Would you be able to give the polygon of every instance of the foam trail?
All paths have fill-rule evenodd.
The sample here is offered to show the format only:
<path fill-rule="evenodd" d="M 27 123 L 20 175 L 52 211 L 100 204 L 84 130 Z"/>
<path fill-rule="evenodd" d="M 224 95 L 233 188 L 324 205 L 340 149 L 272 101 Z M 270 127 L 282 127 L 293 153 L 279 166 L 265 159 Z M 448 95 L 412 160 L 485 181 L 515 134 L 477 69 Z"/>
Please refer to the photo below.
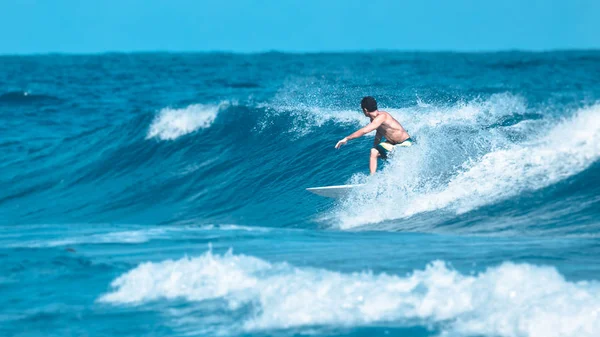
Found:
<path fill-rule="evenodd" d="M 225 102 L 218 105 L 210 105 L 194 104 L 182 109 L 163 108 L 153 121 L 149 128 L 146 139 L 155 138 L 162 140 L 173 140 L 202 128 L 207 128 L 211 126 L 220 110 L 227 107 L 230 104 Z"/>
<path fill-rule="evenodd" d="M 31 248 L 50 247 L 55 247 L 71 245 L 94 244 L 113 244 L 117 243 L 126 244 L 139 244 L 154 240 L 175 240 L 179 239 L 186 234 L 201 234 L 204 232 L 210 232 L 217 233 L 225 231 L 256 232 L 262 233 L 270 231 L 270 228 L 232 225 L 206 225 L 200 226 L 189 225 L 185 226 L 173 226 L 157 228 L 117 231 L 87 235 L 81 235 L 58 239 L 24 241 L 9 245 L 12 247 L 27 247 Z M 0 235 L 0 240 L 4 237 Z"/>
<path fill-rule="evenodd" d="M 344 205 L 339 214 L 340 228 L 349 228 L 382 221 L 409 217 L 416 214 L 450 207 L 459 214 L 518 194 L 525 190 L 536 190 L 553 184 L 583 171 L 600 158 L 600 104 L 579 111 L 572 117 L 562 121 L 551 127 L 545 126 L 546 132 L 536 139 L 518 144 L 506 145 L 490 152 L 477 159 L 467 160 L 447 182 L 436 182 L 427 177 L 432 175 L 422 163 L 427 157 L 436 158 L 438 162 L 445 162 L 442 151 L 434 152 L 427 145 L 427 139 L 420 150 L 416 148 L 403 152 L 403 161 L 394 163 L 377 179 L 372 180 L 372 192 L 366 191 L 349 199 Z M 406 162 L 411 163 L 411 170 L 407 168 Z M 355 207 L 358 202 L 362 207 Z M 446 166 L 446 170 L 454 169 Z"/>
<path fill-rule="evenodd" d="M 232 254 L 216 255 L 209 252 L 199 257 L 142 264 L 112 282 L 113 291 L 100 297 L 98 301 L 115 304 L 136 304 L 163 299 L 184 299 L 190 301 L 225 300 L 229 311 L 243 310 L 248 304 L 253 307 L 240 325 L 232 329 L 250 331 L 320 325 L 358 326 L 387 321 L 410 324 L 423 321 L 450 336 L 557 337 L 561 336 L 596 337 L 600 332 L 600 284 L 596 282 L 569 282 L 553 268 L 522 264 L 505 263 L 474 275 L 466 275 L 450 268 L 443 261 L 435 261 L 422 270 L 415 270 L 412 274 L 405 276 L 361 272 L 348 274 L 313 268 L 296 268 L 285 263 L 272 264 L 254 257 Z"/>

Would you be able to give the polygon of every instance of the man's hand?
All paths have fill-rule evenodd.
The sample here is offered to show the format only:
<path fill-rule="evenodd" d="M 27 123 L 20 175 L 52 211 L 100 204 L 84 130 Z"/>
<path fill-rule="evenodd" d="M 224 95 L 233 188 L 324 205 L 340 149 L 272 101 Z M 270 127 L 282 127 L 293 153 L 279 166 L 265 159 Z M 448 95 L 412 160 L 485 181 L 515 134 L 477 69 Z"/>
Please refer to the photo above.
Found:
<path fill-rule="evenodd" d="M 338 141 L 335 147 L 337 149 L 338 149 L 343 145 L 347 144 L 348 140 L 346 137 L 342 139 L 343 140 Z"/>

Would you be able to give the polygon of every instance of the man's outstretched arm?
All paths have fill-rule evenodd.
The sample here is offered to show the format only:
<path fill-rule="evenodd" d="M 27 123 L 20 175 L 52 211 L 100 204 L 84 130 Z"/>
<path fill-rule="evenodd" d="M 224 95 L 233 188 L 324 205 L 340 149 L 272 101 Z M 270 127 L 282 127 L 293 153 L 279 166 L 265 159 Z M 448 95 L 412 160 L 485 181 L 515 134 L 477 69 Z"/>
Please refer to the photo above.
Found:
<path fill-rule="evenodd" d="M 371 122 L 371 123 L 364 127 L 356 131 L 338 142 L 335 147 L 336 149 L 347 143 L 347 141 L 353 139 L 358 138 L 366 134 L 371 132 L 379 127 L 383 122 L 385 118 L 386 117 L 382 115 L 377 117 Z"/>

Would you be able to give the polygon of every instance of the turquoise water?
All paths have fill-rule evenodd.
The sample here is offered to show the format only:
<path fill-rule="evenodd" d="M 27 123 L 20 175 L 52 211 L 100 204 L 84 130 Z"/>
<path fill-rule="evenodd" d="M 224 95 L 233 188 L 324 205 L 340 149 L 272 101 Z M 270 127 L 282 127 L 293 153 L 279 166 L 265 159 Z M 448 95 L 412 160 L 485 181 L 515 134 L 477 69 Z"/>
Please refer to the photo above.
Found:
<path fill-rule="evenodd" d="M 457 53 L 227 54 L 140 54 L 0 56 L 0 286 L 0 335 L 13 336 L 467 336 L 600 336 L 600 83 L 600 52 L 583 52 L 463 54 Z M 376 96 L 380 107 L 394 115 L 417 141 L 417 145 L 395 153 L 372 178 L 368 176 L 368 158 L 374 135 L 367 135 L 335 151 L 337 141 L 368 122 L 358 107 L 364 95 Z M 306 187 L 364 182 L 365 186 L 337 201 L 307 193 Z"/>

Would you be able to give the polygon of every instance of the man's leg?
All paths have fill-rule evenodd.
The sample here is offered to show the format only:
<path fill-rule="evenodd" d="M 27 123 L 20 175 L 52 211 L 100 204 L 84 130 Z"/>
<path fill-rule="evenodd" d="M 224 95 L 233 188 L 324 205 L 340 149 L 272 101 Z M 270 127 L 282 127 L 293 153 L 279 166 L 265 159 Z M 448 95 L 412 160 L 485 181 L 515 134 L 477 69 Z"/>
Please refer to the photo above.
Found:
<path fill-rule="evenodd" d="M 370 173 L 371 175 L 375 174 L 375 173 L 377 169 L 377 161 L 380 154 L 378 150 L 374 148 L 372 148 L 370 154 Z"/>

